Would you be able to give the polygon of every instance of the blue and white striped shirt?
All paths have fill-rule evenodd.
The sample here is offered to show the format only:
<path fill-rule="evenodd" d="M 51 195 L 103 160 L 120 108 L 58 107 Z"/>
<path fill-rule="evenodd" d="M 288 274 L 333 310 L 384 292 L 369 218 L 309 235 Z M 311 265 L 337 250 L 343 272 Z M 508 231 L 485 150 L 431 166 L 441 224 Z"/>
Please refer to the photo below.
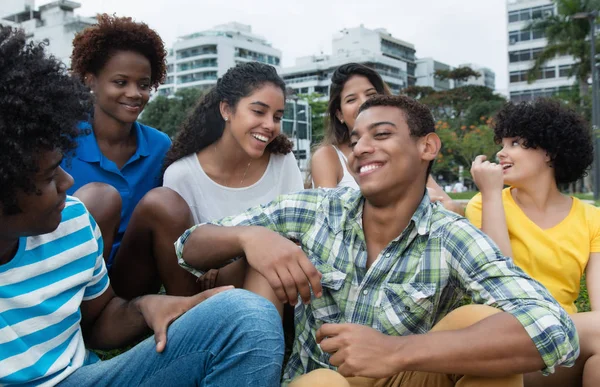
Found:
<path fill-rule="evenodd" d="M 53 385 L 63 380 L 81 366 L 98 361 L 96 356 L 86 350 L 80 326 L 81 315 L 80 306 L 82 302 L 98 297 L 108 288 L 109 282 L 102 254 L 103 244 L 99 228 L 82 203 L 75 198 L 67 197 L 66 206 L 62 213 L 62 221 L 55 231 L 47 234 L 20 238 L 17 252 L 13 259 L 0 267 L 0 385 L 20 384 Z"/>

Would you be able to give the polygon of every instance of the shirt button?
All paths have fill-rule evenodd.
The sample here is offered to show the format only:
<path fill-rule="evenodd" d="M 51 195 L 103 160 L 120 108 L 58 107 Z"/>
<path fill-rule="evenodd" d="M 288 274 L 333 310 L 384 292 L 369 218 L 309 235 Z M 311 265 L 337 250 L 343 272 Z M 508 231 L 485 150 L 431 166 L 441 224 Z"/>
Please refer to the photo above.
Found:
<path fill-rule="evenodd" d="M 368 290 L 364 289 L 366 290 L 363 290 L 363 295 L 367 295 L 368 294 Z"/>
<path fill-rule="evenodd" d="M 385 256 L 386 257 L 390 257 L 391 254 L 390 253 L 386 253 Z"/>

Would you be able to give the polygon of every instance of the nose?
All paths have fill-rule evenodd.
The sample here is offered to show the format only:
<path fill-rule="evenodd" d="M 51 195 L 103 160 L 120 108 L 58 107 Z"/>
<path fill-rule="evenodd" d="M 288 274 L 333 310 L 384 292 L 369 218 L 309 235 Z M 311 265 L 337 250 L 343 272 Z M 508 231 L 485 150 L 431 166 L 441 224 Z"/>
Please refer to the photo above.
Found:
<path fill-rule="evenodd" d="M 138 99 L 142 97 L 142 92 L 140 88 L 137 84 L 135 84 L 132 82 L 126 90 L 126 96 L 129 98 L 134 99 Z"/>
<path fill-rule="evenodd" d="M 497 160 L 501 160 L 507 157 L 504 146 L 496 153 Z"/>
<path fill-rule="evenodd" d="M 353 152 L 354 156 L 359 157 L 362 155 L 367 154 L 371 154 L 374 150 L 372 142 L 368 137 L 369 136 L 363 136 L 357 140 L 352 149 L 352 154 Z"/>
<path fill-rule="evenodd" d="M 59 179 L 57 185 L 57 190 L 61 193 L 65 192 L 74 185 L 74 180 L 72 176 L 61 167 L 60 166 L 58 172 L 59 175 Z"/>

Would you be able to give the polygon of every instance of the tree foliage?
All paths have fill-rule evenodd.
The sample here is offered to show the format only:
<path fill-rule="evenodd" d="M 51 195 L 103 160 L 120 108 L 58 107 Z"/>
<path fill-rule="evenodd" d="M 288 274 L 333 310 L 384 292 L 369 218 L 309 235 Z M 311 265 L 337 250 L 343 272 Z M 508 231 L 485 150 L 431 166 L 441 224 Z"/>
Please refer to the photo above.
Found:
<path fill-rule="evenodd" d="M 328 103 L 322 94 L 318 93 L 313 93 L 309 94 L 303 94 L 299 95 L 299 98 L 307 101 L 311 109 L 312 137 L 312 145 L 317 144 L 321 142 L 323 138 L 326 122 L 326 114 Z"/>
<path fill-rule="evenodd" d="M 197 88 L 186 88 L 178 90 L 173 96 L 168 97 L 162 96 L 158 96 L 151 100 L 145 108 L 140 120 L 144 124 L 148 125 L 162 131 L 171 137 L 173 137 L 191 110 L 197 103 L 203 95 L 203 91 Z"/>
<path fill-rule="evenodd" d="M 460 67 L 450 70 L 443 70 L 439 69 L 435 71 L 435 75 L 438 79 L 443 80 L 466 81 L 471 77 L 478 78 L 482 75 L 480 73 L 467 66 L 462 66 L 464 67 Z"/>

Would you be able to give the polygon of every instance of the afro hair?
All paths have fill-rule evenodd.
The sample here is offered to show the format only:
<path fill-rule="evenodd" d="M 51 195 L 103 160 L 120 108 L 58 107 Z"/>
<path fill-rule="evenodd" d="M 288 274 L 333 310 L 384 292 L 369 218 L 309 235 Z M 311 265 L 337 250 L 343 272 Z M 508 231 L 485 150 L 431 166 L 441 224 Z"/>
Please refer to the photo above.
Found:
<path fill-rule="evenodd" d="M 167 70 L 166 65 L 166 59 L 167 53 L 162 40 L 158 34 L 145 23 L 135 23 L 131 17 L 119 17 L 102 14 L 97 16 L 98 23 L 85 29 L 76 35 L 73 41 L 72 64 L 72 71 L 83 81 L 86 73 L 92 73 L 96 76 L 116 51 L 132 51 L 140 54 L 147 58 L 151 66 L 151 87 L 156 89 L 165 79 Z"/>
<path fill-rule="evenodd" d="M 524 147 L 544 150 L 550 158 L 557 184 L 570 183 L 576 181 L 585 175 L 593 160 L 593 142 L 591 129 L 587 122 L 575 111 L 563 105 L 558 100 L 540 98 L 530 102 L 522 102 L 518 104 L 508 103 L 497 115 L 495 119 L 494 131 L 495 141 L 499 143 L 504 138 L 516 137 L 522 139 Z"/>
<path fill-rule="evenodd" d="M 58 150 L 68 155 L 76 146 L 75 139 L 80 133 L 77 127 L 77 122 L 84 119 L 91 106 L 89 94 L 82 83 L 68 74 L 64 65 L 53 57 L 45 55 L 44 44 L 26 43 L 26 37 L 23 31 L 0 26 L 0 203 L 6 215 L 20 212 L 16 200 L 17 191 L 28 193 L 36 192 L 34 176 L 37 171 L 40 152 Z"/>

